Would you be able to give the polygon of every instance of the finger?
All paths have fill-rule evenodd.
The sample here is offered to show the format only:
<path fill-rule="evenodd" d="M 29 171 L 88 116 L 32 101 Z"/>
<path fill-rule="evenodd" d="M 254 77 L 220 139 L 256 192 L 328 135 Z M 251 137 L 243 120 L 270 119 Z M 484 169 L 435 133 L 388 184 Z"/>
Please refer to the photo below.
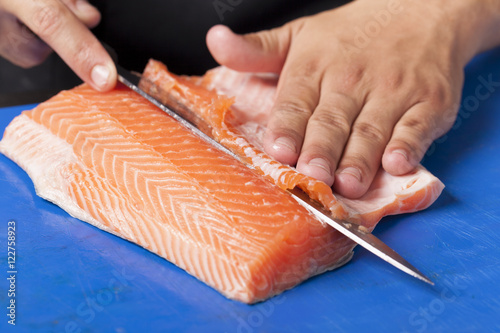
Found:
<path fill-rule="evenodd" d="M 413 170 L 418 164 L 433 141 L 448 131 L 453 124 L 455 117 L 444 117 L 443 114 L 450 114 L 446 113 L 437 112 L 430 103 L 419 103 L 406 112 L 397 123 L 391 138 L 385 150 L 382 160 L 382 165 L 386 171 L 394 175 L 400 175 L 405 174 Z M 452 110 L 451 112 L 456 116 L 456 111 Z"/>
<path fill-rule="evenodd" d="M 238 71 L 257 72 L 270 72 L 279 73 L 283 67 L 290 44 L 292 25 L 286 25 L 280 28 L 243 35 L 238 35 L 232 32 L 228 27 L 221 25 L 216 25 L 209 30 L 206 37 L 207 45 L 212 55 L 218 63 Z"/>
<path fill-rule="evenodd" d="M 101 16 L 99 11 L 85 0 L 63 0 L 63 3 L 72 11 L 75 16 L 89 28 L 94 28 L 100 22 Z"/>
<path fill-rule="evenodd" d="M 263 144 L 265 151 L 278 161 L 285 164 L 292 165 L 296 164 L 300 153 L 308 121 L 319 100 L 320 85 L 321 77 L 318 71 L 304 63 L 295 65 L 285 66 L 279 80 L 278 87 L 274 104 L 271 110 L 266 132 L 263 139 Z"/>
<path fill-rule="evenodd" d="M 275 103 L 272 109 L 264 141 L 264 148 L 272 157 L 285 164 L 295 165 L 299 155 L 307 122 L 318 101 L 319 80 L 311 79 L 310 69 L 302 64 L 298 67 L 290 66 L 292 70 L 284 70 L 281 74 Z M 299 24 L 291 23 L 275 29 L 244 35 L 236 35 L 227 27 L 221 25 L 213 26 L 207 34 L 207 46 L 214 57 L 220 64 L 239 71 L 268 72 L 281 73 L 290 45 L 292 30 Z"/>
<path fill-rule="evenodd" d="M 297 170 L 302 173 L 324 182 L 330 186 L 334 183 L 334 172 L 350 132 L 350 128 L 359 111 L 359 106 L 357 102 L 346 94 L 336 93 L 330 93 L 323 89 L 318 105 L 314 111 L 307 124 L 306 133 L 299 159 L 297 163 Z"/>
<path fill-rule="evenodd" d="M 112 89 L 116 82 L 116 70 L 110 57 L 102 46 L 83 23 L 64 4 L 54 0 L 43 0 L 37 1 L 19 0 L 6 3 L 6 9 L 15 15 L 22 21 L 37 35 L 56 51 L 81 79 L 98 90 L 104 91 Z"/>
<path fill-rule="evenodd" d="M 9 61 L 16 65 L 26 68 L 32 67 L 38 65 L 43 62 L 52 51 L 46 44 L 35 36 L 22 24 L 14 16 L 7 14 L 0 14 L 0 30 L 2 33 L 0 36 L 0 55 Z"/>
<path fill-rule="evenodd" d="M 353 124 L 351 134 L 347 143 L 337 171 L 334 188 L 340 194 L 350 198 L 358 198 L 365 194 L 372 182 L 375 175 L 380 167 L 383 153 L 392 133 L 392 130 L 397 121 L 401 116 L 402 112 L 399 104 L 395 105 L 386 99 L 371 99 L 364 106 L 359 115 Z"/>

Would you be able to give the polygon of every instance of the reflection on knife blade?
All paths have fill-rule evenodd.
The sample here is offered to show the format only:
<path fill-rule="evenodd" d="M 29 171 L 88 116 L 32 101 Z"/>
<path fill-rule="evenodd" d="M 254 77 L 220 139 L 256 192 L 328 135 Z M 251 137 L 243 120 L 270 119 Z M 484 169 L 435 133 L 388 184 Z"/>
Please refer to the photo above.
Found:
<path fill-rule="evenodd" d="M 212 127 L 205 121 L 196 113 L 191 111 L 188 107 L 181 103 L 167 91 L 162 91 L 157 85 L 147 78 L 137 73 L 131 73 L 141 80 L 139 82 L 137 85 L 140 89 L 148 94 L 148 96 L 154 97 L 156 99 L 163 105 L 168 106 L 168 108 L 172 110 L 204 133 L 211 137 Z"/>
<path fill-rule="evenodd" d="M 317 218 L 321 221 L 328 224 L 363 247 L 406 273 L 430 284 L 434 286 L 434 283 L 417 269 L 379 239 L 370 233 L 364 231 L 356 224 L 344 221 L 333 219 L 328 211 L 321 205 L 310 199 L 300 188 L 295 188 L 289 191 L 296 200 L 313 214 Z"/>
<path fill-rule="evenodd" d="M 134 74 L 118 65 L 117 64 L 118 76 L 118 80 L 128 87 L 148 100 L 153 104 L 168 114 L 212 146 L 217 149 L 233 157 L 251 169 L 256 169 L 247 163 L 239 156 L 219 143 L 211 137 L 211 127 L 193 112 L 170 97 L 168 93 L 163 91 L 159 94 L 160 88 L 150 81 L 142 78 L 140 74 Z M 383 242 L 373 235 L 360 229 L 357 225 L 344 221 L 340 221 L 332 218 L 330 213 L 314 200 L 310 199 L 308 195 L 298 188 L 286 190 L 292 197 L 314 215 L 321 221 L 331 226 L 363 247 L 404 272 L 421 280 L 433 285 L 434 283 Z M 152 96 L 139 87 L 139 84 L 150 92 L 157 92 L 156 96 L 160 95 L 164 96 L 161 101 Z"/>
<path fill-rule="evenodd" d="M 172 105 L 167 106 L 140 88 L 139 89 L 139 84 L 142 78 L 140 74 L 134 73 L 131 72 L 118 65 L 116 65 L 118 73 L 118 80 L 129 88 L 142 96 L 173 118 L 185 127 L 215 148 L 227 154 L 240 161 L 241 161 L 240 157 L 219 143 L 210 136 L 211 130 L 210 126 L 204 122 L 201 118 L 197 116 L 190 110 L 183 106 L 178 109 L 173 109 Z M 160 89 L 155 84 L 150 81 L 146 81 L 146 85 L 151 85 L 150 89 Z M 252 169 L 255 169 L 245 163 L 244 164 Z M 178 102 L 173 105 L 180 105 Z"/>

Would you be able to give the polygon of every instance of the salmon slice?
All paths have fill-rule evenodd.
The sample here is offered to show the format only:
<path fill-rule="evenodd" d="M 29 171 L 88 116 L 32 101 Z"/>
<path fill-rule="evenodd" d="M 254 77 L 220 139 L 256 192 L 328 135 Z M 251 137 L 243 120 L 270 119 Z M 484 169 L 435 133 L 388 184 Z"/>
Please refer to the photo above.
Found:
<path fill-rule="evenodd" d="M 230 298 L 248 303 L 264 300 L 294 286 L 310 277 L 345 264 L 351 257 L 355 244 L 332 228 L 319 222 L 281 188 L 301 186 L 341 217 L 349 217 L 371 230 L 383 215 L 426 208 L 435 200 L 443 185 L 424 168 L 404 177 L 392 177 L 380 171 L 365 200 L 347 200 L 334 195 L 326 185 L 299 174 L 291 167 L 279 165 L 262 152 L 258 144 L 258 132 L 248 130 L 256 120 L 243 112 L 240 95 L 255 88 L 248 84 L 233 99 L 219 94 L 210 85 L 217 81 L 215 75 L 234 75 L 223 67 L 201 78 L 177 77 L 168 73 L 159 63 L 153 63 L 154 71 L 146 74 L 149 79 L 167 88 L 171 99 L 191 109 L 206 122 L 221 142 L 239 153 L 256 166 L 256 173 L 239 162 L 217 151 L 137 94 L 121 86 L 108 93 L 98 93 L 85 84 L 60 94 L 15 118 L 6 129 L 0 145 L 0 151 L 23 168 L 33 180 L 38 195 L 58 205 L 73 216 L 139 245 L 165 258 Z M 265 120 L 258 125 L 265 127 Z"/>
<path fill-rule="evenodd" d="M 167 105 L 174 104 L 186 105 L 203 119 L 212 129 L 212 136 L 256 168 L 271 182 L 283 189 L 291 189 L 298 186 L 329 209 L 335 217 L 355 222 L 372 230 L 380 219 L 384 216 L 418 211 L 426 208 L 434 202 L 443 190 L 444 185 L 420 164 L 413 172 L 403 176 L 392 176 L 382 168 L 378 171 L 370 188 L 365 195 L 357 199 L 349 199 L 332 192 L 331 188 L 324 183 L 298 172 L 293 168 L 277 162 L 263 151 L 262 141 L 273 102 L 277 83 L 277 75 L 242 73 L 221 66 L 211 70 L 203 77 L 195 77 L 177 76 L 169 72 L 164 64 L 151 59 L 144 70 L 144 79 L 141 83 L 142 88 Z"/>

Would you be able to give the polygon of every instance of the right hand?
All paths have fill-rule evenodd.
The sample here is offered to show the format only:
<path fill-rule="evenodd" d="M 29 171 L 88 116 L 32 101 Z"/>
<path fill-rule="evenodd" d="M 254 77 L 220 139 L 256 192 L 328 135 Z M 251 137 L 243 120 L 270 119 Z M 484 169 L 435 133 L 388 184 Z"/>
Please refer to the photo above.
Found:
<path fill-rule="evenodd" d="M 255 72 L 272 72 L 280 75 L 274 105 L 271 109 L 263 144 L 265 151 L 279 162 L 296 166 L 297 171 L 324 182 L 341 195 L 352 199 L 361 197 L 367 192 L 380 166 L 394 176 L 410 173 L 420 162 L 432 141 L 442 135 L 452 126 L 458 112 L 463 81 L 463 68 L 476 53 L 500 43 L 500 1 L 454 0 L 425 1 L 357 0 L 339 8 L 295 20 L 277 28 L 244 35 L 234 34 L 228 27 L 216 26 L 207 33 L 207 46 L 216 60 L 221 64 L 238 71 Z M 366 33 L 361 43 L 355 36 L 362 28 Z M 375 26 L 377 32 L 368 34 L 367 28 Z M 383 24 L 374 15 L 385 16 Z"/>
<path fill-rule="evenodd" d="M 53 50 L 58 54 L 81 79 L 89 84 L 95 89 L 101 91 L 107 91 L 115 87 L 117 75 L 113 61 L 106 51 L 89 29 L 97 25 L 100 20 L 100 14 L 97 9 L 84 0 L 0 0 L 0 56 L 21 67 L 28 68 L 42 63 Z"/>

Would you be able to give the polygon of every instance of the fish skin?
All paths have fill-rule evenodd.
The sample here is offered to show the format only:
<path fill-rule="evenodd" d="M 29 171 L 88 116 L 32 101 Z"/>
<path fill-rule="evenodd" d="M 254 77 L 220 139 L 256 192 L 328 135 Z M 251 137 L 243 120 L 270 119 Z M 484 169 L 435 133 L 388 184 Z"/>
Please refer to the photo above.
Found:
<path fill-rule="evenodd" d="M 291 167 L 279 165 L 259 149 L 257 132 L 240 130 L 252 121 L 265 127 L 265 113 L 258 118 L 244 117 L 236 118 L 244 91 L 273 89 L 273 85 L 262 86 L 240 85 L 240 94 L 232 98 L 217 93 L 208 85 L 215 70 L 227 76 L 224 68 L 214 70 L 204 77 L 178 77 L 170 74 L 158 63 L 154 63 L 154 77 L 145 70 L 145 75 L 167 86 L 176 100 L 192 108 L 209 123 L 220 141 L 255 163 L 258 174 L 237 161 L 217 151 L 137 94 L 120 85 L 109 93 L 98 93 L 85 84 L 60 94 L 15 118 L 6 129 L 0 145 L 0 151 L 23 168 L 32 179 L 38 195 L 58 205 L 73 216 L 139 245 L 167 259 L 231 299 L 249 303 L 261 301 L 286 290 L 313 276 L 345 264 L 352 256 L 353 242 L 332 228 L 319 222 L 280 188 L 301 185 L 339 217 L 348 217 L 372 230 L 383 215 L 422 209 L 431 204 L 442 190 L 442 184 L 423 167 L 407 177 L 393 177 L 380 171 L 365 200 L 348 200 L 332 193 L 330 188 L 322 183 L 299 174 Z M 260 81 L 248 76 L 244 79 L 251 83 Z"/>

